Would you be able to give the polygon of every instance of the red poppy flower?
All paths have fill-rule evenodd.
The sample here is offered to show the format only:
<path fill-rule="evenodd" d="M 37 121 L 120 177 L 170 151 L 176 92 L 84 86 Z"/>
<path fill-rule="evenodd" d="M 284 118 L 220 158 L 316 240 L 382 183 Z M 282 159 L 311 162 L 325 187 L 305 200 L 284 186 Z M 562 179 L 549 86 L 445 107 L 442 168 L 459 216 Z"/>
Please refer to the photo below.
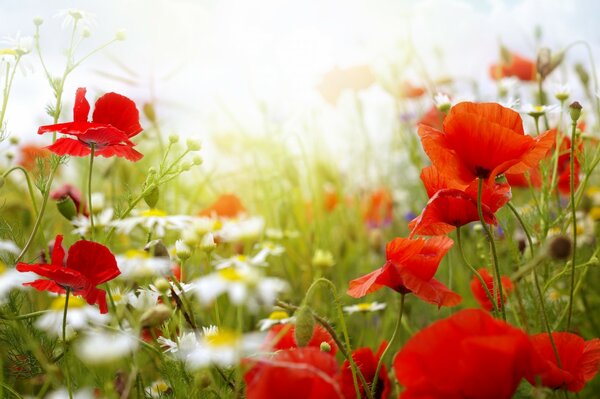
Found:
<path fill-rule="evenodd" d="M 384 266 L 366 275 L 351 281 L 347 292 L 351 297 L 359 298 L 378 290 L 386 286 L 401 293 L 413 293 L 418 297 L 430 303 L 436 304 L 440 307 L 457 305 L 461 301 L 461 297 L 433 278 L 441 260 L 452 246 L 453 242 L 449 237 L 439 236 L 427 240 L 419 239 L 396 238 L 388 243 L 386 249 L 386 256 L 387 260 Z"/>
<path fill-rule="evenodd" d="M 524 134 L 522 120 L 518 113 L 495 103 L 478 103 L 462 102 L 451 108 L 443 123 L 443 131 L 424 125 L 419 125 L 419 134 L 425 151 L 440 174 L 444 175 L 460 184 L 468 185 L 477 178 L 485 178 L 491 183 L 497 175 L 504 173 L 522 173 L 537 165 L 554 143 L 555 131 L 551 130 L 533 138 Z"/>
<path fill-rule="evenodd" d="M 234 194 L 223 194 L 210 206 L 206 208 L 199 212 L 200 216 L 212 217 L 229 218 L 233 218 L 237 217 L 245 212 L 245 209 L 240 199 Z"/>
<path fill-rule="evenodd" d="M 82 195 L 80 191 L 72 185 L 68 184 L 65 184 L 58 189 L 50 193 L 51 199 L 58 201 L 66 198 L 70 198 L 73 202 L 76 210 L 78 214 L 82 214 L 85 216 L 89 216 L 87 208 L 82 202 Z"/>
<path fill-rule="evenodd" d="M 483 309 L 490 311 L 493 309 L 493 305 L 487 295 L 483 286 L 477 277 L 473 275 L 470 285 L 471 290 L 475 298 Z M 494 294 L 494 278 L 486 269 L 482 268 L 478 270 L 478 272 L 486 284 L 486 286 L 493 297 Z M 505 301 L 514 288 L 512 282 L 508 276 L 501 276 L 502 286 L 504 290 L 503 295 Z M 501 307 L 500 296 L 500 291 L 497 294 L 497 305 L 499 309 Z"/>
<path fill-rule="evenodd" d="M 413 85 L 410 81 L 403 81 L 396 90 L 395 95 L 400 98 L 418 98 L 425 94 L 426 90 L 422 87 Z"/>
<path fill-rule="evenodd" d="M 391 193 L 385 188 L 381 188 L 372 193 L 367 200 L 363 217 L 368 226 L 373 228 L 391 224 L 393 219 L 393 199 Z"/>
<path fill-rule="evenodd" d="M 506 173 L 505 176 L 507 181 L 511 187 L 516 187 L 527 188 L 529 187 L 540 188 L 542 183 L 542 178 L 541 173 L 538 167 L 535 167 L 524 173 L 518 173 L 514 174 L 510 173 Z"/>
<path fill-rule="evenodd" d="M 365 379 L 368 384 L 373 384 L 378 363 L 382 353 L 387 345 L 387 342 L 383 342 L 376 355 L 373 353 L 372 349 L 367 347 L 357 349 L 352 352 L 352 357 L 355 363 L 360 370 Z M 342 366 L 338 377 L 339 385 L 346 399 L 356 399 L 356 393 L 350 365 L 347 359 Z M 377 381 L 377 385 L 375 393 L 375 399 L 385 399 L 389 397 L 392 388 L 385 364 L 382 364 Z M 361 397 L 366 397 L 363 385 L 359 382 L 359 386 Z"/>
<path fill-rule="evenodd" d="M 477 205 L 477 196 L 478 184 L 475 180 L 468 186 L 461 185 L 446 175 L 442 175 L 433 165 L 422 170 L 421 177 L 430 199 L 420 215 L 409 223 L 412 235 L 444 235 L 463 225 L 479 220 Z M 505 183 L 501 184 L 493 182 L 484 182 L 482 193 L 482 213 L 487 224 L 498 224 L 494 213 L 511 199 L 511 190 L 509 185 Z"/>
<path fill-rule="evenodd" d="M 246 384 L 246 398 L 251 399 L 319 399 L 323 398 L 342 399 L 343 395 L 336 380 L 338 366 L 334 356 L 313 347 L 299 348 L 279 351 L 274 356 L 248 360 L 245 362 L 254 365 L 244 376 Z"/>
<path fill-rule="evenodd" d="M 537 78 L 536 73 L 536 67 L 535 62 L 516 53 L 509 53 L 508 56 L 509 60 L 498 64 L 490 65 L 490 75 L 492 79 L 497 80 L 508 77 L 516 77 L 522 81 L 536 81 Z"/>
<path fill-rule="evenodd" d="M 443 130 L 443 122 L 445 118 L 446 114 L 438 109 L 436 106 L 432 106 L 427 113 L 423 115 L 418 124 L 422 124 L 433 128 L 439 130 Z"/>
<path fill-rule="evenodd" d="M 20 158 L 18 164 L 26 169 L 31 172 L 37 167 L 38 163 L 38 159 L 42 159 L 42 164 L 43 166 L 42 171 L 45 175 L 50 167 L 49 163 L 49 159 L 51 154 L 48 150 L 35 144 L 22 145 L 19 149 L 20 153 Z"/>
<path fill-rule="evenodd" d="M 144 156 L 133 148 L 135 144 L 128 140 L 143 130 L 139 123 L 139 114 L 134 102 L 127 97 L 114 93 L 108 93 L 100 97 L 96 102 L 91 122 L 88 121 L 90 106 L 85 97 L 86 88 L 79 88 L 76 93 L 76 97 L 73 112 L 73 122 L 42 126 L 38 129 L 38 134 L 50 132 L 57 132 L 73 136 L 74 138 L 60 138 L 54 143 L 46 148 L 58 155 L 67 155 L 83 157 L 91 154 L 91 144 L 95 145 L 95 156 L 109 157 L 113 156 L 122 157 L 135 162 Z"/>
<path fill-rule="evenodd" d="M 272 327 L 267 334 L 264 342 L 265 342 L 266 349 L 275 351 L 276 350 L 284 350 L 286 349 L 299 348 L 295 338 L 295 324 L 277 324 Z M 331 348 L 330 353 L 334 355 L 337 351 L 337 346 L 332 336 L 319 324 L 315 324 L 312 336 L 306 346 L 311 347 L 320 348 L 321 343 L 325 342 L 329 344 Z"/>
<path fill-rule="evenodd" d="M 401 395 L 401 399 L 426 398 L 462 399 L 506 399 L 511 398 L 523 377 L 529 376 L 537 367 L 533 347 L 527 335 L 522 331 L 500 320 L 495 319 L 486 311 L 471 309 L 461 311 L 445 319 L 440 320 L 421 330 L 408 341 L 395 357 L 393 365 L 397 379 L 405 389 Z"/>
<path fill-rule="evenodd" d="M 575 334 L 564 332 L 553 332 L 552 336 L 558 352 L 562 367 L 558 367 L 556 357 L 548 335 L 544 333 L 538 334 L 531 337 L 534 348 L 544 362 L 543 371 L 535 378 L 528 378 L 529 382 L 535 385 L 539 379 L 542 385 L 554 389 L 565 388 L 572 392 L 578 392 L 582 390 L 587 382 L 594 378 L 598 371 L 600 363 L 600 339 L 594 339 L 587 341 Z"/>
<path fill-rule="evenodd" d="M 69 248 L 66 266 L 63 264 L 65 252 L 62 246 L 63 236 L 57 235 L 51 255 L 51 264 L 28 264 L 20 262 L 16 265 L 16 269 L 21 272 L 33 272 L 48 279 L 39 279 L 22 285 L 31 286 L 41 291 L 48 291 L 56 293 L 65 293 L 67 288 L 70 288 L 73 295 L 82 296 L 90 305 L 98 304 L 101 313 L 107 313 L 106 291 L 95 287 L 112 279 L 120 274 L 115 258 L 108 248 L 98 243 L 84 240 L 79 240 Z"/>

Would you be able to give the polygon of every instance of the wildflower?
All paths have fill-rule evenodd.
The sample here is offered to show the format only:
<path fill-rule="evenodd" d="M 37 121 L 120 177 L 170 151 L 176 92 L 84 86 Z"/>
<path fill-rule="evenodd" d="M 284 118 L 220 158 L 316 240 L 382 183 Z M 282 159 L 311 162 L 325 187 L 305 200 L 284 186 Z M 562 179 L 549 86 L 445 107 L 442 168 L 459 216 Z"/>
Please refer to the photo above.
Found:
<path fill-rule="evenodd" d="M 263 346 L 265 349 L 270 351 L 283 350 L 300 347 L 296 339 L 296 325 L 291 323 L 286 324 L 279 324 L 272 326 L 264 340 Z M 332 347 L 330 352 L 333 356 L 337 351 L 337 346 L 332 336 L 320 325 L 314 324 L 312 333 L 303 347 L 311 347 L 320 348 L 321 342 L 326 342 Z"/>
<path fill-rule="evenodd" d="M 226 268 L 246 269 L 251 268 L 259 266 L 267 266 L 267 264 L 264 260 L 263 254 L 257 254 L 256 256 L 250 257 L 243 255 L 234 255 L 228 258 L 223 258 L 216 256 L 216 258 L 213 262 L 215 269 L 219 270 L 228 269 Z"/>
<path fill-rule="evenodd" d="M 326 101 L 332 105 L 336 104 L 341 94 L 344 90 L 351 90 L 357 92 L 368 88 L 375 82 L 375 78 L 370 67 L 366 65 L 359 65 L 342 69 L 337 66 L 325 74 L 322 78 L 317 88 L 319 92 Z"/>
<path fill-rule="evenodd" d="M 79 9 L 71 8 L 59 11 L 54 17 L 63 19 L 62 26 L 63 29 L 70 27 L 77 23 L 80 26 L 87 28 L 91 28 L 97 25 L 94 14 Z"/>
<path fill-rule="evenodd" d="M 108 93 L 100 97 L 96 102 L 91 122 L 88 122 L 88 115 L 91 107 L 85 97 L 86 88 L 79 88 L 76 93 L 76 97 L 73 112 L 73 122 L 42 126 L 38 130 L 38 135 L 50 132 L 57 132 L 73 136 L 75 138 L 60 138 L 54 143 L 46 148 L 58 155 L 89 156 L 93 145 L 95 156 L 110 157 L 114 156 L 126 158 L 131 161 L 137 161 L 144 156 L 133 148 L 134 144 L 129 140 L 142 131 L 139 121 L 139 114 L 134 102 L 127 97 L 114 93 Z"/>
<path fill-rule="evenodd" d="M 27 36 L 21 36 L 19 31 L 15 37 L 4 36 L 2 42 L 8 45 L 8 50 L 11 50 L 16 55 L 24 55 L 30 53 L 32 50 L 34 41 L 33 37 Z M 7 51 L 5 50 L 0 50 L 0 55 L 2 55 L 2 51 Z"/>
<path fill-rule="evenodd" d="M 278 294 L 287 289 L 288 285 L 285 281 L 277 278 L 267 277 L 262 276 L 256 268 L 241 268 L 230 267 L 222 269 L 191 282 L 192 290 L 198 298 L 204 304 L 210 304 L 219 296 L 224 293 L 227 293 L 231 302 L 236 305 L 240 305 L 245 304 L 252 311 L 256 310 L 259 305 L 272 306 Z"/>
<path fill-rule="evenodd" d="M 343 310 L 349 314 L 358 313 L 374 312 L 385 309 L 387 305 L 386 303 L 372 302 L 364 302 L 353 305 L 349 306 L 343 306 Z"/>
<path fill-rule="evenodd" d="M 191 216 L 185 215 L 169 215 L 165 212 L 155 208 L 143 211 L 135 211 L 133 216 L 114 221 L 110 224 L 115 226 L 118 232 L 129 235 L 136 227 L 141 227 L 149 232 L 153 232 L 156 237 L 163 237 L 167 230 L 175 230 L 180 231 L 189 227 L 195 219 Z"/>
<path fill-rule="evenodd" d="M 377 381 L 375 382 L 375 374 L 377 370 L 377 365 L 381 356 L 387 345 L 387 342 L 383 342 L 380 347 L 377 353 L 373 353 L 372 349 L 367 347 L 355 349 L 352 353 L 352 357 L 355 363 L 369 385 L 369 389 L 372 384 L 376 385 L 374 398 L 385 399 L 389 397 L 391 393 L 392 387 L 385 364 L 383 364 L 377 377 Z M 343 392 L 345 398 L 356 398 L 356 394 L 354 386 L 352 373 L 349 361 L 345 360 L 340 370 L 338 377 L 339 385 Z M 366 396 L 364 393 L 364 386 L 359 382 L 359 389 L 361 394 L 361 398 Z"/>
<path fill-rule="evenodd" d="M 554 389 L 566 389 L 572 392 L 579 392 L 585 387 L 586 383 L 592 380 L 598 372 L 600 361 L 600 339 L 596 338 L 586 342 L 582 337 L 568 332 L 553 332 L 552 337 L 561 362 L 561 367 L 558 366 L 555 353 L 547 333 L 535 334 L 531 339 L 536 352 L 542 359 L 544 366 L 539 376 L 527 378 L 530 383 L 536 385 L 541 378 L 541 385 Z"/>
<path fill-rule="evenodd" d="M 507 399 L 512 397 L 523 377 L 531 375 L 535 364 L 533 348 L 527 335 L 522 331 L 502 321 L 495 319 L 487 312 L 480 310 L 463 310 L 445 319 L 437 321 L 415 334 L 394 357 L 393 366 L 397 379 L 405 389 L 402 394 L 401 398 L 425 397 L 438 398 Z"/>
<path fill-rule="evenodd" d="M 264 331 L 269 329 L 275 325 L 280 324 L 287 324 L 292 322 L 295 320 L 294 317 L 290 317 L 288 313 L 284 311 L 280 310 L 276 310 L 271 313 L 268 318 L 259 320 L 258 325 L 260 331 Z"/>
<path fill-rule="evenodd" d="M 245 208 L 239 198 L 234 194 L 223 194 L 211 205 L 199 212 L 199 216 L 202 216 L 214 218 L 237 218 L 245 213 Z"/>
<path fill-rule="evenodd" d="M 484 288 L 479 280 L 476 276 L 473 276 L 470 285 L 471 291 L 473 295 L 482 308 L 488 311 L 493 310 L 493 305 L 486 293 Z M 484 281 L 488 290 L 493 298 L 494 294 L 494 279 L 486 269 L 482 268 L 477 271 Z M 508 295 L 513 291 L 513 284 L 509 277 L 505 276 L 501 276 L 502 287 L 504 290 L 503 297 L 506 302 Z M 497 307 L 500 308 L 503 304 L 500 303 L 500 293 L 498 290 L 496 297 Z"/>
<path fill-rule="evenodd" d="M 497 80 L 502 78 L 514 76 L 523 81 L 536 81 L 536 67 L 534 61 L 526 58 L 514 52 L 510 52 L 504 48 L 502 48 L 503 59 L 500 63 L 491 65 L 489 71 L 492 79 Z"/>
<path fill-rule="evenodd" d="M 49 159 L 51 154 L 48 150 L 43 147 L 39 146 L 35 144 L 27 144 L 19 147 L 20 156 L 19 157 L 18 164 L 23 167 L 29 171 L 34 171 L 38 165 L 42 166 L 41 172 L 46 175 L 49 170 L 50 164 Z"/>
<path fill-rule="evenodd" d="M 172 393 L 172 389 L 165 381 L 161 379 L 153 382 L 150 386 L 145 389 L 145 393 L 152 398 L 162 398 L 168 396 Z"/>
<path fill-rule="evenodd" d="M 24 283 L 36 277 L 33 273 L 21 273 L 15 269 L 9 268 L 0 260 L 0 304 L 3 304 L 6 300 L 11 290 L 17 288 L 22 288 Z M 7 246 L 7 241 L 0 240 L 0 251 L 5 250 Z M 19 253 L 17 245 L 13 246 L 17 249 L 16 255 Z M 13 247 L 8 245 L 8 249 L 12 251 Z M 15 244 L 8 241 L 13 245 Z"/>
<path fill-rule="evenodd" d="M 337 363 L 334 356 L 317 348 L 311 347 L 305 347 L 296 349 L 279 351 L 272 356 L 264 356 L 257 358 L 246 359 L 246 363 L 252 366 L 244 376 L 246 384 L 246 398 L 251 399 L 274 399 L 278 398 L 299 399 L 314 399 L 325 398 L 340 399 L 344 398 L 339 385 L 336 380 L 338 369 Z"/>
<path fill-rule="evenodd" d="M 221 228 L 217 231 L 214 231 L 215 239 L 221 242 L 236 242 L 255 239 L 259 237 L 263 231 L 264 227 L 264 219 L 260 217 L 253 217 L 239 220 L 229 219 L 223 220 Z"/>
<path fill-rule="evenodd" d="M 553 113 L 559 110 L 559 105 L 538 105 L 526 104 L 521 107 L 520 112 L 528 115 L 532 117 L 537 118 L 549 113 Z"/>
<path fill-rule="evenodd" d="M 71 224 L 76 228 L 71 232 L 82 237 L 87 236 L 90 231 L 91 227 L 91 223 L 89 217 L 83 214 L 78 214 L 71 220 Z M 113 209 L 107 208 L 100 213 L 94 216 L 94 228 L 98 230 L 104 230 L 111 225 L 114 213 Z M 94 210 L 97 208 L 92 198 L 93 206 Z"/>
<path fill-rule="evenodd" d="M 133 249 L 125 252 L 124 254 L 116 256 L 117 263 L 121 272 L 120 279 L 131 281 L 137 281 L 144 278 L 154 278 L 158 276 L 167 276 L 171 274 L 171 260 L 167 257 L 162 257 L 152 256 L 147 252 Z"/>
<path fill-rule="evenodd" d="M 108 315 L 99 313 L 95 307 L 87 305 L 84 300 L 78 297 L 70 297 L 68 305 L 68 309 L 66 323 L 66 338 L 71 338 L 75 335 L 75 331 L 79 331 L 87 328 L 92 325 L 100 326 L 106 324 L 109 320 Z M 49 311 L 45 313 L 36 320 L 35 325 L 38 329 L 43 330 L 59 338 L 62 333 L 62 323 L 64 314 L 65 300 L 65 296 L 59 296 L 51 303 Z"/>
<path fill-rule="evenodd" d="M 128 331 L 109 332 L 103 331 L 89 331 L 82 340 L 78 342 L 75 349 L 78 356 L 81 361 L 87 364 L 98 365 L 106 365 L 131 355 L 138 348 L 138 341 L 134 335 Z"/>
<path fill-rule="evenodd" d="M 452 246 L 454 241 L 445 236 L 437 236 L 427 240 L 419 239 L 396 238 L 388 243 L 386 249 L 386 263 L 380 268 L 366 275 L 351 281 L 347 292 L 351 297 L 359 298 L 378 290 L 386 286 L 396 291 L 404 294 L 412 292 L 418 297 L 424 301 L 442 306 L 455 306 L 461 301 L 461 297 L 450 290 L 437 280 L 433 278 L 441 260 Z"/>
<path fill-rule="evenodd" d="M 557 182 L 558 189 L 560 194 L 566 196 L 570 195 L 570 178 L 571 174 L 570 159 L 570 153 L 572 145 L 569 137 L 564 136 L 561 141 L 559 153 L 557 173 L 558 177 Z M 583 145 L 581 140 L 577 145 L 574 151 L 574 186 L 576 190 L 580 182 L 581 164 L 579 159 L 583 152 Z"/>
<path fill-rule="evenodd" d="M 449 233 L 456 228 L 474 221 L 480 220 L 477 207 L 478 183 L 474 182 L 466 187 L 457 183 L 439 172 L 436 167 L 430 166 L 422 170 L 421 177 L 430 199 L 420 215 L 408 224 L 412 231 L 411 234 L 426 235 L 441 235 Z M 483 216 L 485 221 L 490 224 L 498 224 L 494 213 L 509 201 L 512 195 L 509 184 L 489 183 L 485 182 L 483 186 L 481 199 Z"/>
<path fill-rule="evenodd" d="M 437 93 L 434 97 L 434 102 L 435 106 L 437 109 L 445 114 L 449 111 L 452 106 L 451 100 L 450 99 L 448 95 L 441 93 Z"/>
<path fill-rule="evenodd" d="M 17 255 L 21 252 L 19 248 L 13 241 L 7 240 L 0 240 L 0 252 L 6 252 L 11 253 Z"/>
<path fill-rule="evenodd" d="M 178 258 L 183 261 L 184 261 L 190 258 L 192 254 L 192 249 L 181 240 L 177 240 L 175 246 L 175 253 L 177 257 Z"/>
<path fill-rule="evenodd" d="M 560 101 L 561 103 L 565 101 L 570 97 L 571 93 L 571 87 L 567 84 L 559 84 L 561 85 L 557 85 L 554 91 L 554 95 L 556 99 Z"/>
<path fill-rule="evenodd" d="M 255 245 L 255 249 L 259 249 L 259 252 L 255 256 L 255 258 L 264 260 L 270 256 L 279 256 L 286 252 L 283 246 L 277 244 L 270 241 L 264 241 Z"/>
<path fill-rule="evenodd" d="M 498 175 L 504 173 L 522 173 L 537 165 L 554 143 L 555 131 L 551 130 L 534 138 L 525 135 L 521 118 L 517 112 L 494 103 L 478 103 L 462 102 L 451 108 L 443 123 L 443 130 L 439 130 L 423 125 L 419 125 L 419 135 L 424 149 L 439 173 L 460 184 L 468 185 L 477 178 L 484 178 L 491 182 Z"/>
<path fill-rule="evenodd" d="M 335 264 L 335 260 L 332 253 L 329 251 L 317 249 L 314 254 L 312 260 L 312 265 L 320 269 L 327 269 L 333 267 Z"/>
<path fill-rule="evenodd" d="M 82 296 L 90 304 L 98 304 L 101 313 L 107 313 L 108 309 L 106 299 L 106 292 L 96 286 L 116 278 L 120 273 L 114 256 L 106 246 L 93 242 L 84 240 L 78 241 L 69 248 L 66 266 L 62 265 L 65 257 L 65 252 L 62 246 L 63 235 L 57 235 L 51 255 L 51 264 L 28 264 L 20 262 L 16 265 L 16 269 L 21 272 L 33 272 L 48 279 L 40 279 L 24 284 L 41 291 L 48 291 L 61 294 L 66 292 L 66 288 L 70 289 L 73 295 Z"/>
<path fill-rule="evenodd" d="M 391 224 L 393 219 L 393 198 L 390 192 L 385 188 L 380 188 L 372 193 L 369 197 L 365 205 L 364 210 L 363 217 L 368 226 L 372 228 L 385 226 Z"/>

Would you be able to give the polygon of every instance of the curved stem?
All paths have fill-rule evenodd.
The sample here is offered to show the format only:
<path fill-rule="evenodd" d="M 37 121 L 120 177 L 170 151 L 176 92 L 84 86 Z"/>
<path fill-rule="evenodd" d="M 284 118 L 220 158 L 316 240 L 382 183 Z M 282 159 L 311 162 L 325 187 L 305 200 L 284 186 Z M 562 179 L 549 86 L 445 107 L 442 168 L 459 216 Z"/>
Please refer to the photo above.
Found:
<path fill-rule="evenodd" d="M 388 344 L 381 355 L 377 365 L 372 384 L 371 389 L 372 396 L 375 397 L 378 383 L 380 370 L 384 361 L 385 356 L 391 347 L 394 343 L 400 329 L 403 314 L 405 297 L 406 294 L 400 294 L 400 306 L 399 313 L 395 328 Z"/>
<path fill-rule="evenodd" d="M 30 197 L 36 216 L 38 215 L 38 209 L 34 194 L 33 188 L 30 177 L 28 171 L 21 166 L 15 166 L 6 171 L 2 176 L 2 177 L 6 177 L 12 172 L 16 170 L 20 170 L 24 175 L 26 179 L 27 184 Z"/>
<path fill-rule="evenodd" d="M 492 234 L 488 228 L 483 215 L 482 206 L 482 201 L 483 179 L 478 177 L 477 210 L 481 224 L 489 242 L 491 251 L 496 282 L 494 285 L 494 298 L 500 298 L 500 307 L 502 319 L 506 321 L 506 316 L 504 306 L 504 296 L 499 267 L 496 249 L 494 239 Z"/>
<path fill-rule="evenodd" d="M 496 314 L 499 310 L 497 305 L 497 301 L 494 301 L 492 294 L 489 290 L 488 286 L 479 273 L 470 263 L 467 259 L 463 249 L 461 237 L 461 227 L 457 227 L 457 241 L 460 253 L 465 264 L 479 281 L 482 285 L 488 299 L 492 305 L 493 310 Z"/>
<path fill-rule="evenodd" d="M 91 147 L 89 168 L 88 179 L 88 205 L 89 209 L 90 229 L 90 237 L 91 241 L 94 241 L 94 220 L 92 202 L 92 178 L 93 166 L 95 151 L 95 144 L 93 143 L 89 146 Z"/>
<path fill-rule="evenodd" d="M 577 242 L 577 225 L 576 214 L 575 191 L 575 173 L 574 168 L 576 141 L 576 120 L 572 124 L 570 158 L 570 187 L 571 207 L 571 211 L 573 235 L 571 258 L 571 272 L 570 291 L 568 307 L 567 324 L 567 330 L 569 330 L 571 325 L 573 300 L 575 283 L 575 265 Z"/>

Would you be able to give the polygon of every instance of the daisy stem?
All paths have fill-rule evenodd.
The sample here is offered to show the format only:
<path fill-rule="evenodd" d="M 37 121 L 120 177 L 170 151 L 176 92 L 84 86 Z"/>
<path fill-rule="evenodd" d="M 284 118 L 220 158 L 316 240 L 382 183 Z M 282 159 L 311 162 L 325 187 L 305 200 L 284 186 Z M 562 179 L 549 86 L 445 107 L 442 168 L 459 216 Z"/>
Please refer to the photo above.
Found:
<path fill-rule="evenodd" d="M 494 285 L 494 297 L 497 298 L 499 297 L 501 306 L 500 307 L 502 319 L 506 321 L 506 316 L 504 306 L 504 299 L 503 288 L 501 280 L 496 248 L 493 236 L 486 223 L 483 215 L 482 206 L 483 178 L 478 178 L 478 184 L 477 207 L 480 222 L 489 242 L 491 251 L 495 277 L 496 281 Z"/>
<path fill-rule="evenodd" d="M 400 296 L 400 305 L 398 317 L 395 328 L 388 344 L 382 353 L 379 359 L 373 379 L 374 380 L 371 387 L 371 392 L 373 397 L 375 397 L 378 383 L 380 370 L 384 361 L 385 356 L 389 350 L 392 345 L 394 344 L 399 332 L 403 316 L 405 296 L 406 294 L 402 293 Z"/>
<path fill-rule="evenodd" d="M 95 144 L 93 143 L 91 144 L 90 153 L 89 174 L 88 175 L 88 204 L 89 208 L 90 230 L 90 237 L 91 241 L 94 241 L 94 220 L 92 204 L 92 180 L 93 164 L 95 152 Z"/>
<path fill-rule="evenodd" d="M 575 283 L 575 265 L 577 242 L 577 225 L 576 214 L 575 191 L 575 173 L 574 168 L 576 141 L 576 132 L 577 122 L 575 119 L 572 124 L 570 158 L 570 187 L 571 211 L 573 238 L 571 256 L 571 268 L 570 291 L 567 320 L 567 330 L 569 330 L 571 325 L 572 311 Z"/>
<path fill-rule="evenodd" d="M 461 227 L 457 227 L 457 240 L 460 253 L 465 264 L 471 271 L 474 275 L 481 283 L 488 298 L 489 299 L 495 313 L 498 313 L 499 310 L 497 306 L 497 302 L 493 300 L 493 297 L 487 285 L 479 273 L 470 263 L 467 259 L 463 249 L 461 237 Z"/>
<path fill-rule="evenodd" d="M 62 330 L 63 352 L 65 355 L 68 350 L 68 344 L 66 338 L 66 330 L 67 320 L 68 306 L 71 289 L 67 287 L 66 291 L 64 311 L 63 315 Z M 69 396 L 69 399 L 73 398 L 71 387 L 70 374 L 68 362 L 65 362 L 65 366 L 64 370 L 65 370 L 66 383 Z"/>

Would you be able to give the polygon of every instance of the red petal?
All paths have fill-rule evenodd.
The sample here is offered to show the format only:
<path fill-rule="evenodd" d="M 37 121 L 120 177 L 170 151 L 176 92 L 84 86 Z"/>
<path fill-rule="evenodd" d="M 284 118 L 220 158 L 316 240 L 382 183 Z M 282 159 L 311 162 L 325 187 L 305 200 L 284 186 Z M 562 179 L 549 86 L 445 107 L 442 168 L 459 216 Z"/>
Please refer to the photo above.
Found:
<path fill-rule="evenodd" d="M 66 290 L 55 282 L 51 280 L 38 279 L 32 282 L 22 284 L 25 286 L 30 286 L 40 291 L 46 291 L 55 293 L 62 294 L 66 293 Z"/>
<path fill-rule="evenodd" d="M 51 261 L 52 265 L 59 266 L 63 266 L 63 261 L 65 256 L 65 252 L 63 247 L 62 246 L 63 236 L 61 235 L 57 235 L 55 239 L 51 256 Z"/>
<path fill-rule="evenodd" d="M 98 243 L 85 240 L 78 241 L 69 248 L 67 262 L 68 268 L 77 271 L 87 278 L 94 286 L 101 284 L 114 278 L 120 274 L 115 258 L 108 248 Z"/>
<path fill-rule="evenodd" d="M 462 300 L 461 296 L 452 291 L 436 279 L 423 280 L 406 271 L 402 270 L 400 272 L 405 286 L 415 295 L 426 302 L 438 305 L 438 308 L 442 306 L 457 306 Z"/>
<path fill-rule="evenodd" d="M 38 130 L 38 134 L 42 134 L 50 132 L 56 132 L 65 134 L 78 135 L 83 133 L 91 127 L 95 126 L 94 124 L 86 122 L 69 122 L 65 123 L 41 126 Z"/>
<path fill-rule="evenodd" d="M 139 113 L 134 102 L 127 97 L 114 93 L 107 93 L 98 99 L 95 104 L 92 120 L 96 123 L 108 124 L 124 132 L 128 137 L 132 137 L 141 132 L 142 128 L 139 123 Z"/>
<path fill-rule="evenodd" d="M 442 259 L 453 245 L 453 240 L 446 236 L 436 236 L 424 241 L 424 245 L 418 253 L 403 261 L 400 269 L 408 271 L 413 275 L 422 280 L 428 281 L 434 276 Z"/>
<path fill-rule="evenodd" d="M 90 147 L 78 140 L 63 137 L 56 140 L 56 142 L 49 146 L 44 147 L 56 154 L 61 156 L 66 155 L 76 156 L 81 157 L 88 156 L 91 152 Z"/>
<path fill-rule="evenodd" d="M 130 145 L 132 144 L 125 133 L 118 129 L 109 125 L 97 127 L 88 129 L 86 132 L 78 136 L 78 139 L 90 145 L 95 143 L 98 149 L 106 146 L 125 142 Z"/>
<path fill-rule="evenodd" d="M 134 149 L 129 145 L 123 144 L 115 144 L 99 149 L 95 154 L 108 158 L 114 156 L 126 159 L 130 161 L 135 162 L 143 158 L 143 154 L 142 154 Z"/>
<path fill-rule="evenodd" d="M 381 354 L 379 352 L 376 356 L 370 348 L 360 348 L 352 351 L 352 358 L 360 370 L 368 384 L 372 384 L 375 379 L 376 368 Z M 338 378 L 339 384 L 346 399 L 356 399 L 356 394 L 350 364 L 346 359 L 341 368 Z M 377 381 L 377 386 L 375 398 L 382 399 L 388 398 L 391 392 L 391 385 L 386 368 L 385 364 L 382 364 Z M 359 382 L 359 386 L 362 398 L 364 395 L 364 386 Z M 383 343 L 381 350 L 388 344 Z"/>
<path fill-rule="evenodd" d="M 85 97 L 86 93 L 86 88 L 78 88 L 76 92 L 76 97 L 73 110 L 73 118 L 75 123 L 79 122 L 83 123 L 87 122 L 88 115 L 90 110 L 90 105 Z"/>
<path fill-rule="evenodd" d="M 70 287 L 75 290 L 79 290 L 89 286 L 89 281 L 79 272 L 63 266 L 43 264 L 34 264 L 18 263 L 15 268 L 21 272 L 26 272 L 30 271 L 54 281 L 58 284 L 64 287 Z"/>
<path fill-rule="evenodd" d="M 95 287 L 90 287 L 90 289 L 84 292 L 77 292 L 74 294 L 82 296 L 86 300 L 88 304 L 92 305 L 97 304 L 99 307 L 101 313 L 103 314 L 108 312 L 108 308 L 106 298 L 106 291 L 99 289 Z"/>
<path fill-rule="evenodd" d="M 347 290 L 347 294 L 355 298 L 360 298 L 368 294 L 376 291 L 382 288 L 384 285 L 377 283 L 379 276 L 384 272 L 383 268 L 379 268 L 366 275 L 360 277 L 349 282 L 349 289 Z"/>
<path fill-rule="evenodd" d="M 265 350 L 269 351 L 299 348 L 295 338 L 295 324 L 277 324 L 270 329 L 265 339 Z M 313 330 L 313 334 L 308 342 L 306 346 L 311 347 L 320 348 L 321 342 L 327 342 L 331 348 L 330 354 L 334 355 L 337 351 L 337 346 L 332 336 L 320 325 L 316 324 Z"/>
<path fill-rule="evenodd" d="M 513 166 L 507 170 L 507 173 L 524 173 L 532 168 L 536 168 L 541 160 L 545 158 L 555 143 L 556 139 L 556 129 L 546 131 L 546 132 L 535 137 L 535 145 L 522 159 L 519 163 Z"/>

